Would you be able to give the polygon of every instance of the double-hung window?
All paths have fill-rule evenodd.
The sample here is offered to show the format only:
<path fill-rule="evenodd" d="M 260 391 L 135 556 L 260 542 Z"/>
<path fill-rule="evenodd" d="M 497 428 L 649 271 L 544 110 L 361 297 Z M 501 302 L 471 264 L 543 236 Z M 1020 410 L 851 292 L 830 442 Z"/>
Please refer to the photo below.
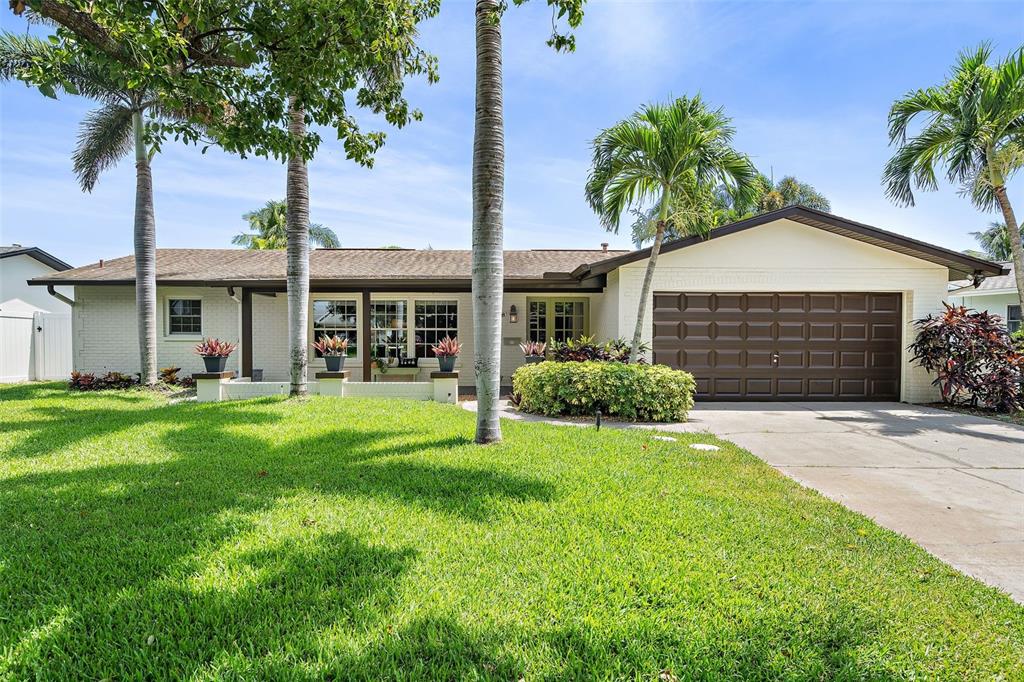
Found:
<path fill-rule="evenodd" d="M 454 338 L 458 337 L 458 305 L 456 300 L 433 300 L 429 301 L 416 301 L 414 320 L 415 358 L 434 358 L 432 347 L 446 336 Z"/>
<path fill-rule="evenodd" d="M 572 299 L 530 299 L 528 303 L 528 337 L 530 341 L 545 342 L 556 341 L 560 342 L 586 335 L 588 331 L 588 301 L 582 298 Z"/>
<path fill-rule="evenodd" d="M 319 341 L 322 336 L 339 337 L 348 339 L 347 356 L 354 357 L 357 352 L 358 335 L 357 304 L 355 300 L 314 299 L 312 306 L 312 331 L 313 341 Z M 323 357 L 320 353 L 316 351 L 316 357 Z"/>
<path fill-rule="evenodd" d="M 407 356 L 407 302 L 403 300 L 383 300 L 371 302 L 370 321 L 371 342 L 372 346 L 371 351 L 374 357 L 381 358 L 401 358 Z"/>
<path fill-rule="evenodd" d="M 202 336 L 202 301 L 198 299 L 170 298 L 168 302 L 167 331 L 168 335 Z"/>
<path fill-rule="evenodd" d="M 1007 310 L 1006 323 L 1008 332 L 1012 334 L 1022 328 L 1022 305 L 1008 305 Z"/>

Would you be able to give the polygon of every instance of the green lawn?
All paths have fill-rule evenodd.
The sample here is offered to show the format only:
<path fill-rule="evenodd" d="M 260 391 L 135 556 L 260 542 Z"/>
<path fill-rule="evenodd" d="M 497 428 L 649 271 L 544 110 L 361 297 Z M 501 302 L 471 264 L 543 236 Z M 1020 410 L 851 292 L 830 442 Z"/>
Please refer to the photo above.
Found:
<path fill-rule="evenodd" d="M 1024 609 L 996 591 L 956 573 L 906 540 L 791 482 L 728 442 L 714 454 L 691 451 L 683 443 L 654 440 L 651 433 L 505 423 L 505 444 L 483 448 L 470 444 L 474 416 L 452 405 L 326 398 L 175 405 L 145 393 L 70 394 L 57 384 L 0 388 L 0 679 L 557 679 L 657 679 L 663 669 L 682 679 L 1021 679 L 1024 669 Z"/>

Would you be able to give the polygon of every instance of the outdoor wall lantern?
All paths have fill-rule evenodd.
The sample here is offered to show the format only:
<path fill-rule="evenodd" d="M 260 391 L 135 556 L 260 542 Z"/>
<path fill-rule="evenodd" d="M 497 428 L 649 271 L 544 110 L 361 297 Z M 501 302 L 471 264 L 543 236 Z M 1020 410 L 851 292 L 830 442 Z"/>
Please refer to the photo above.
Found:
<path fill-rule="evenodd" d="M 513 324 L 518 323 L 518 313 L 516 305 L 510 305 L 509 316 L 509 322 Z"/>

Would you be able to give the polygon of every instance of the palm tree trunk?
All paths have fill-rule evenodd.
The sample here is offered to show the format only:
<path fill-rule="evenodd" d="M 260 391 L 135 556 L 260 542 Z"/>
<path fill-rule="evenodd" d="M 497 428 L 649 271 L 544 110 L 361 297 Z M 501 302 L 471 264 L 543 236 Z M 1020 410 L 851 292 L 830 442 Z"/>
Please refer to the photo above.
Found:
<path fill-rule="evenodd" d="M 287 207 L 287 289 L 291 396 L 304 396 L 307 392 L 307 332 L 309 285 L 309 254 L 308 237 L 309 215 L 308 175 L 306 162 L 301 155 L 293 152 L 288 160 L 286 197 Z M 304 110 L 293 97 L 289 99 L 289 132 L 294 141 L 301 141 L 306 133 Z"/>
<path fill-rule="evenodd" d="M 1022 243 L 1021 232 L 1007 194 L 1005 186 L 1001 184 L 994 187 L 994 192 L 1002 212 L 1009 240 L 1017 290 L 1019 299 L 1024 306 L 1024 247 Z"/>
<path fill-rule="evenodd" d="M 142 111 L 134 111 L 132 118 L 136 167 L 136 194 L 134 224 L 134 249 L 135 253 L 137 326 L 140 355 L 140 380 L 143 385 L 152 386 L 157 382 L 156 277 L 155 221 L 151 170 L 148 151 L 145 144 Z"/>
<path fill-rule="evenodd" d="M 639 354 L 647 302 L 649 298 L 658 256 L 663 242 L 671 197 L 671 192 L 666 187 L 663 192 L 655 236 L 643 281 L 637 315 L 637 319 L 632 340 L 629 361 L 633 363 L 637 362 Z"/>
<path fill-rule="evenodd" d="M 474 332 L 474 363 L 476 378 L 477 416 L 476 442 L 482 444 L 498 442 L 502 437 L 498 413 L 500 385 L 501 319 L 503 295 L 503 209 L 504 163 L 503 110 L 500 10 L 499 0 L 476 0 L 476 111 L 473 156 L 472 292 Z"/>

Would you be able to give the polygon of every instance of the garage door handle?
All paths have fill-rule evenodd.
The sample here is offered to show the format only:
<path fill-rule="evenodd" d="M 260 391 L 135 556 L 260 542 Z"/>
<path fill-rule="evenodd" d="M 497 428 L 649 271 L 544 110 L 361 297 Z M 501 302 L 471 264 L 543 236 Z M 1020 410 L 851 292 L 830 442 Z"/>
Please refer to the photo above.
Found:
<path fill-rule="evenodd" d="M 771 356 L 772 365 L 773 367 L 777 367 L 779 363 L 779 357 L 780 357 L 778 352 L 773 352 Z"/>

